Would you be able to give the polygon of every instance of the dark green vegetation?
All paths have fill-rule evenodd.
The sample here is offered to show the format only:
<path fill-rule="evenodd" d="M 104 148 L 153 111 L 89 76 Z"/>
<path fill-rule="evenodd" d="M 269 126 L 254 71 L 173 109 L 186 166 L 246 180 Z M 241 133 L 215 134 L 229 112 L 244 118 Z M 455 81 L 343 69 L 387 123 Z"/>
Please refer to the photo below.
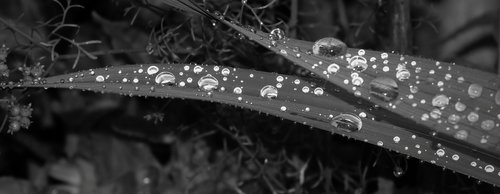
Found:
<path fill-rule="evenodd" d="M 29 148 L 13 153 L 35 153 L 36 160 L 25 160 L 36 169 L 28 172 L 38 175 L 34 186 L 39 189 L 52 184 L 54 190 L 78 190 L 84 193 L 96 189 L 100 192 L 175 192 L 306 192 L 387 192 L 394 189 L 392 179 L 399 184 L 398 189 L 441 192 L 489 192 L 492 188 L 489 184 L 475 185 L 471 180 L 391 152 L 317 130 L 308 130 L 306 126 L 226 106 L 191 101 L 184 98 L 221 102 L 272 114 L 391 149 L 494 183 L 498 167 L 495 120 L 499 103 L 495 101 L 498 85 L 494 76 L 447 64 L 440 65 L 434 61 L 383 52 L 393 50 L 411 54 L 413 37 L 407 29 L 421 27 L 419 20 L 432 14 L 423 12 L 410 21 L 409 13 L 419 13 L 417 8 L 433 5 L 428 2 L 412 5 L 383 3 L 373 4 L 362 2 L 344 5 L 341 0 L 335 4 L 309 5 L 293 1 L 207 3 L 203 5 L 214 13 L 208 13 L 187 1 L 165 1 L 159 4 L 137 1 L 117 1 L 113 8 L 90 3 L 70 8 L 63 3 L 64 15 L 35 28 L 33 33 L 28 33 L 11 21 L 3 20 L 3 24 L 22 40 L 17 42 L 4 62 L 9 64 L 8 87 L 59 87 L 117 93 L 133 96 L 177 97 L 182 99 L 121 98 L 113 95 L 99 95 L 70 91 L 6 90 L 8 114 L 5 118 L 21 125 L 7 127 L 11 133 L 28 127 L 31 108 L 17 104 L 32 102 L 37 116 L 47 123 L 35 120 L 32 132 L 17 132 L 9 146 Z M 347 49 L 346 60 L 338 54 L 345 51 L 340 46 L 331 50 L 333 54 L 326 57 L 314 55 L 313 41 L 326 36 L 333 36 L 345 40 L 349 46 L 382 51 Z M 308 23 L 307 6 L 336 8 L 340 25 L 315 25 L 314 19 Z M 134 64 L 148 62 L 171 62 L 175 64 L 120 66 L 104 68 L 96 61 L 86 62 L 87 58 L 101 60 L 104 66 L 121 61 Z M 60 62 L 66 59 L 79 69 L 97 69 L 45 78 L 40 70 L 45 66 L 47 75 L 71 72 L 71 66 Z M 132 25 L 112 21 L 114 9 L 125 10 L 130 18 L 125 17 Z M 167 8 L 164 3 L 209 17 L 184 16 Z M 474 110 L 459 123 L 454 116 L 463 111 L 460 103 L 464 102 Z M 245 39 L 245 35 L 308 70 L 295 67 L 278 55 Z M 314 78 L 301 78 L 243 70 L 248 68 Z M 426 80 L 410 74 L 395 61 L 406 62 L 410 73 L 425 72 Z M 216 22 L 224 16 L 234 23 L 225 22 L 240 33 Z M 446 82 L 446 90 L 433 90 L 435 86 L 442 87 L 438 80 L 449 81 L 452 77 L 454 82 Z M 416 106 L 410 103 L 414 99 L 433 101 Z M 17 54 L 24 60 L 18 67 L 12 65 Z M 350 20 L 367 22 L 354 28 L 350 28 Z M 220 66 L 182 65 L 188 61 Z M 463 121 L 475 123 L 478 111 L 482 125 L 474 125 Z M 380 70 L 370 64 L 380 57 Z M 31 145 L 33 134 L 43 143 Z M 325 26 L 340 30 L 327 29 L 324 34 L 316 34 Z M 52 166 L 47 170 L 36 170 L 39 165 Z M 308 43 L 283 37 L 314 40 Z M 149 55 L 136 54 L 143 46 Z M 85 9 L 70 17 L 72 10 Z M 461 129 L 451 130 L 445 125 L 457 126 Z M 49 149 L 64 144 L 66 149 Z M 46 182 L 47 176 L 60 182 Z M 224 65 L 242 69 L 229 68 L 226 76 Z M 396 73 L 397 82 L 392 80 L 392 72 Z M 262 33 L 259 29 L 270 31 L 271 35 Z M 451 110 L 446 108 L 450 103 L 455 107 Z M 418 84 L 418 93 L 411 83 Z M 341 67 L 328 65 L 333 61 Z M 16 171 L 15 176 L 27 177 Z M 251 26 L 240 28 L 238 23 Z M 49 101 L 53 106 L 42 107 Z M 322 16 L 315 12 L 311 18 Z M 284 32 L 275 31 L 278 25 Z M 13 111 L 13 107 L 20 107 L 20 111 Z M 304 26 L 316 27 L 309 31 Z M 319 87 L 322 95 L 315 93 Z M 348 103 L 341 103 L 337 96 Z M 23 84 L 17 86 L 20 77 Z M 338 131 L 333 126 L 344 129 Z"/>

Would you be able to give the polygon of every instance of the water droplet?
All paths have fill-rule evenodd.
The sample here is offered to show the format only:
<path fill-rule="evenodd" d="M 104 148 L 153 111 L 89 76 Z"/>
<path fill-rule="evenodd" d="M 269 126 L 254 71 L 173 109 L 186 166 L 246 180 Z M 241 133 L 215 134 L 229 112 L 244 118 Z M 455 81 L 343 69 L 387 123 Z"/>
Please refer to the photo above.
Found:
<path fill-rule="evenodd" d="M 327 72 L 331 74 L 336 74 L 340 68 L 338 64 L 332 63 L 334 64 L 330 64 L 327 68 Z"/>
<path fill-rule="evenodd" d="M 399 94 L 398 90 L 398 86 L 396 82 L 392 79 L 387 77 L 377 77 L 370 82 L 370 94 L 386 102 L 389 102 L 397 98 Z"/>
<path fill-rule="evenodd" d="M 409 71 L 406 69 L 401 69 L 396 72 L 396 77 L 399 81 L 403 81 L 409 79 L 409 78 L 411 75 L 410 71 Z"/>
<path fill-rule="evenodd" d="M 203 71 L 203 67 L 197 65 L 197 67 L 196 65 L 193 69 L 193 72 L 197 74 Z"/>
<path fill-rule="evenodd" d="M 468 95 L 472 98 L 477 98 L 481 96 L 483 88 L 481 85 L 477 84 L 471 84 L 468 89 Z"/>
<path fill-rule="evenodd" d="M 104 82 L 105 80 L 104 76 L 100 75 L 98 76 L 96 76 L 96 82 Z M 70 83 L 72 81 L 71 79 Z"/>
<path fill-rule="evenodd" d="M 218 87 L 219 83 L 217 79 L 210 74 L 208 74 L 206 75 L 201 77 L 198 81 L 198 85 L 200 88 L 201 89 L 205 91 L 212 91 Z"/>
<path fill-rule="evenodd" d="M 272 99 L 277 98 L 278 94 L 278 92 L 277 88 L 271 85 L 267 85 L 262 88 L 261 88 L 260 92 L 260 96 L 265 98 Z"/>
<path fill-rule="evenodd" d="M 403 168 L 399 166 L 395 166 L 394 170 L 393 171 L 393 175 L 396 177 L 400 177 L 404 175 L 405 173 L 404 169 Z"/>
<path fill-rule="evenodd" d="M 430 113 L 429 116 L 430 114 L 431 118 L 435 119 L 439 119 L 440 118 L 442 114 L 441 110 L 437 109 L 433 109 Z"/>
<path fill-rule="evenodd" d="M 468 132 L 465 130 L 460 130 L 456 132 L 454 136 L 456 139 L 464 140 L 467 139 L 468 135 Z"/>
<path fill-rule="evenodd" d="M 400 141 L 400 137 L 399 136 L 395 136 L 393 139 L 393 140 L 395 143 L 399 143 Z"/>
<path fill-rule="evenodd" d="M 436 150 L 436 155 L 440 157 L 441 157 L 445 155 L 445 151 L 443 149 L 440 149 Z"/>
<path fill-rule="evenodd" d="M 418 92 L 419 88 L 418 90 L 418 86 L 411 85 L 409 86 L 410 88 L 410 92 L 414 94 Z"/>
<path fill-rule="evenodd" d="M 477 122 L 479 119 L 479 115 L 475 112 L 470 112 L 467 116 L 468 121 L 471 122 Z"/>
<path fill-rule="evenodd" d="M 224 76 L 228 76 L 230 74 L 230 70 L 227 68 L 223 68 L 221 72 L 222 75 Z"/>
<path fill-rule="evenodd" d="M 494 129 L 492 128 L 496 125 L 495 124 L 493 120 L 485 120 L 481 122 L 481 128 L 484 130 L 489 130 Z"/>
<path fill-rule="evenodd" d="M 452 159 L 456 161 L 458 161 L 460 157 L 458 156 L 460 155 L 455 154 L 453 156 L 452 154 Z"/>
<path fill-rule="evenodd" d="M 303 94 L 304 93 L 308 93 L 310 90 L 311 89 L 307 86 L 304 86 L 302 89 Z"/>
<path fill-rule="evenodd" d="M 486 165 L 484 168 L 485 172 L 489 173 L 493 172 L 495 168 L 491 165 Z"/>
<path fill-rule="evenodd" d="M 323 95 L 324 91 L 323 88 L 317 87 L 319 88 L 315 88 L 314 90 L 314 94 L 318 96 L 319 96 Z"/>
<path fill-rule="evenodd" d="M 331 125 L 337 128 L 346 132 L 355 132 L 361 130 L 362 126 L 362 121 L 358 116 L 351 114 L 340 114 L 332 119 Z"/>
<path fill-rule="evenodd" d="M 148 66 L 147 72 L 149 75 L 156 74 L 159 70 L 160 69 L 156 66 L 150 66 L 149 68 Z"/>
<path fill-rule="evenodd" d="M 364 81 L 363 78 L 359 77 L 353 77 L 351 81 L 353 85 L 358 86 L 362 85 Z"/>
<path fill-rule="evenodd" d="M 349 64 L 350 64 L 349 68 L 351 68 L 356 71 L 361 72 L 362 72 L 368 68 L 367 62 L 366 58 L 359 56 L 355 56 L 349 59 Z"/>
<path fill-rule="evenodd" d="M 432 104 L 434 107 L 443 108 L 449 104 L 449 99 L 446 95 L 440 94 L 438 95 L 436 95 L 432 100 Z"/>
<path fill-rule="evenodd" d="M 377 144 L 379 146 L 383 146 L 384 145 L 383 141 L 378 141 Z"/>
<path fill-rule="evenodd" d="M 465 110 L 467 106 L 463 103 L 461 102 L 457 102 L 455 105 L 455 109 L 459 112 L 461 112 Z"/>
<path fill-rule="evenodd" d="M 273 41 L 277 41 L 281 40 L 285 38 L 285 32 L 279 28 L 276 28 L 272 30 L 269 35 L 269 39 Z"/>
<path fill-rule="evenodd" d="M 346 54 L 347 48 L 347 47 L 345 43 L 335 38 L 330 37 L 326 37 L 318 40 L 315 42 L 312 48 L 312 53 L 315 55 L 327 57 L 333 57 Z"/>
<path fill-rule="evenodd" d="M 175 77 L 172 73 L 168 72 L 164 71 L 166 72 L 161 72 L 156 76 L 155 81 L 158 84 L 174 84 L 175 82 Z"/>
<path fill-rule="evenodd" d="M 285 111 L 288 109 L 284 106 L 281 106 L 280 109 L 280 111 L 284 112 Z"/>
<path fill-rule="evenodd" d="M 241 94 L 242 93 L 242 89 L 240 87 L 236 87 L 233 89 L 233 93 L 237 94 Z"/>

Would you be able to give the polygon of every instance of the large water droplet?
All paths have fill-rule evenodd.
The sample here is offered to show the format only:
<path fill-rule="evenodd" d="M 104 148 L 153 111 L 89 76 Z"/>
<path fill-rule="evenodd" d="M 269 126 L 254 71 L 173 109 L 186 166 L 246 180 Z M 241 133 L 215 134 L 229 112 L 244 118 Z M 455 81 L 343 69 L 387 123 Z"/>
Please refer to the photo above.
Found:
<path fill-rule="evenodd" d="M 155 81 L 158 84 L 174 84 L 175 82 L 175 77 L 172 73 L 168 72 L 164 71 L 166 72 L 161 72 L 156 76 Z"/>
<path fill-rule="evenodd" d="M 398 87 L 396 81 L 390 78 L 386 77 L 377 77 L 370 82 L 370 94 L 386 102 L 389 102 L 397 98 L 399 94 Z"/>
<path fill-rule="evenodd" d="M 330 37 L 326 37 L 318 40 L 315 42 L 312 48 L 312 53 L 315 55 L 329 57 L 333 57 L 346 54 L 347 48 L 346 44 L 343 42 L 335 38 Z"/>
<path fill-rule="evenodd" d="M 439 108 L 443 108 L 449 104 L 449 99 L 446 95 L 440 94 L 441 95 L 436 95 L 432 100 L 432 105 Z"/>
<path fill-rule="evenodd" d="M 272 30 L 269 35 L 269 39 L 273 41 L 277 41 L 281 40 L 285 38 L 285 32 L 279 28 L 276 28 Z"/>
<path fill-rule="evenodd" d="M 260 92 L 260 96 L 263 97 L 271 99 L 277 98 L 278 94 L 278 92 L 277 88 L 271 85 L 267 85 L 262 88 L 261 88 Z"/>
<path fill-rule="evenodd" d="M 340 68 L 338 64 L 332 63 L 334 64 L 330 64 L 327 68 L 327 72 L 331 74 L 336 74 Z"/>
<path fill-rule="evenodd" d="M 483 87 L 481 85 L 477 84 L 471 84 L 468 89 L 468 95 L 472 98 L 477 98 L 481 96 L 483 89 Z"/>
<path fill-rule="evenodd" d="M 348 114 L 341 114 L 333 118 L 331 122 L 331 125 L 337 128 L 346 132 L 355 132 L 361 130 L 362 126 L 362 120 L 356 115 L 351 114 L 347 113 Z"/>
<path fill-rule="evenodd" d="M 351 58 L 350 58 L 349 62 L 350 66 L 349 67 L 356 71 L 361 72 L 367 69 L 368 67 L 366 58 L 359 56 L 355 56 Z"/>
<path fill-rule="evenodd" d="M 206 75 L 201 77 L 198 81 L 198 85 L 200 88 L 201 89 L 205 91 L 211 91 L 217 88 L 219 84 L 218 80 L 210 74 L 208 74 Z"/>

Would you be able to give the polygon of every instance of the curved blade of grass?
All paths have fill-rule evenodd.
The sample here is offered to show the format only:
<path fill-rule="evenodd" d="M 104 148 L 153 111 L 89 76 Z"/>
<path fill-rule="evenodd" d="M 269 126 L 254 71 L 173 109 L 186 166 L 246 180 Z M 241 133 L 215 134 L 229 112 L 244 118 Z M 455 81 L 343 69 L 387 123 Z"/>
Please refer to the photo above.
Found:
<path fill-rule="evenodd" d="M 373 116 L 368 114 L 363 120 L 363 129 L 357 132 L 351 133 L 335 129 L 331 124 L 332 117 L 345 113 L 353 112 L 356 108 L 325 92 L 321 95 L 318 88 L 329 90 L 330 86 L 320 87 L 322 80 L 307 79 L 286 75 L 251 70 L 210 66 L 163 64 L 142 65 L 115 66 L 49 77 L 37 82 L 25 82 L 3 85 L 5 87 L 24 87 L 62 88 L 86 90 L 91 91 L 113 93 L 132 96 L 184 98 L 223 103 L 254 110 L 280 117 L 376 145 L 421 159 L 477 178 L 483 181 L 495 184 L 499 183 L 498 175 L 484 172 L 488 169 L 498 167 L 498 163 L 493 165 L 485 161 L 479 160 L 470 153 L 464 153 L 464 149 L 456 149 L 448 144 L 438 144 L 442 141 L 429 141 L 428 134 L 416 134 L 407 130 L 388 123 L 373 120 Z M 198 81 L 209 74 L 220 82 L 215 91 L 204 91 L 199 88 Z M 266 85 L 277 86 L 278 96 L 274 100 L 262 97 L 260 91 Z M 160 75 L 168 75 L 176 77 L 171 84 L 158 84 Z M 473 162 L 483 168 L 463 168 Z M 242 89 L 241 95 L 233 92 L 236 87 Z"/>
<path fill-rule="evenodd" d="M 364 110 L 369 111 L 379 119 L 384 120 L 403 128 L 408 132 L 418 134 L 428 134 L 427 141 L 434 141 L 438 143 L 448 143 L 452 147 L 464 153 L 468 153 L 467 157 L 474 158 L 478 161 L 486 161 L 490 166 L 477 165 L 475 161 L 460 167 L 462 173 L 467 168 L 484 170 L 479 179 L 484 181 L 486 176 L 494 174 L 500 179 L 499 167 L 500 155 L 500 78 L 496 75 L 456 65 L 417 57 L 359 49 L 349 48 L 346 55 L 335 57 L 325 57 L 311 54 L 313 42 L 304 41 L 287 38 L 271 43 L 268 33 L 245 28 L 208 12 L 204 10 L 189 0 L 163 0 L 167 4 L 206 16 L 213 20 L 222 22 L 260 44 L 318 75 L 324 79 L 341 88 L 342 92 L 336 93 L 337 97 L 346 100 L 356 98 L 364 104 Z M 375 95 L 377 91 L 373 90 L 371 82 L 381 77 L 390 79 L 397 83 L 397 98 L 388 100 Z M 350 64 L 350 60 L 356 58 L 366 59 L 367 68 L 364 72 L 356 72 Z M 364 84 L 353 86 L 352 81 L 352 73 L 357 73 L 364 80 Z M 412 75 L 406 79 L 399 80 L 397 74 L 401 69 L 405 69 Z M 340 69 L 335 75 L 328 72 L 328 66 L 333 63 L 338 64 Z M 447 99 L 445 104 L 438 105 L 433 103 L 439 97 Z M 420 145 L 413 142 L 408 147 Z M 373 107 L 382 107 L 378 109 Z"/>

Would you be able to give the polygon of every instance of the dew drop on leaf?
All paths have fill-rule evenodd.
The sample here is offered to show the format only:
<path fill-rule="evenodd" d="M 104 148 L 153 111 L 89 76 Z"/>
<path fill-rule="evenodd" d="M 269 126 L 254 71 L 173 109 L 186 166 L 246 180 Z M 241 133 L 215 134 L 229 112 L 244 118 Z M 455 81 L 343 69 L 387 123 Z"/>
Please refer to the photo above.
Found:
<path fill-rule="evenodd" d="M 330 64 L 327 68 L 327 72 L 331 74 L 336 74 L 340 68 L 338 64 L 334 63 Z"/>
<path fill-rule="evenodd" d="M 370 94 L 386 102 L 389 102 L 396 99 L 399 95 L 398 86 L 395 80 L 392 79 L 387 77 L 377 77 L 370 82 Z"/>
<path fill-rule="evenodd" d="M 468 95 L 472 98 L 477 98 L 481 96 L 483 88 L 481 85 L 477 84 L 471 84 L 468 89 Z"/>
<path fill-rule="evenodd" d="M 318 40 L 315 42 L 312 48 L 312 53 L 315 55 L 327 57 L 333 57 L 346 54 L 347 50 L 347 47 L 345 43 L 335 38 L 330 37 L 326 37 Z"/>
<path fill-rule="evenodd" d="M 434 107 L 443 108 L 449 104 L 449 99 L 446 95 L 440 94 L 433 97 L 432 102 L 432 104 Z"/>
<path fill-rule="evenodd" d="M 333 118 L 331 122 L 331 125 L 343 131 L 348 132 L 356 132 L 362 129 L 362 120 L 356 115 L 351 114 L 347 113 L 343 113 Z"/>
<path fill-rule="evenodd" d="M 285 32 L 279 28 L 276 28 L 272 30 L 269 35 L 269 39 L 272 41 L 277 41 L 281 40 L 285 38 Z"/>
<path fill-rule="evenodd" d="M 199 88 L 205 91 L 212 91 L 218 87 L 219 83 L 217 79 L 210 74 L 206 74 L 208 75 L 203 76 L 198 80 L 198 84 Z"/>
<path fill-rule="evenodd" d="M 271 85 L 267 85 L 263 87 L 262 87 L 260 91 L 260 96 L 265 98 L 272 99 L 277 98 L 278 94 L 278 92 L 277 88 Z"/>
<path fill-rule="evenodd" d="M 96 76 L 96 82 L 104 82 L 105 79 L 104 76 L 100 75 L 98 76 Z"/>
<path fill-rule="evenodd" d="M 324 91 L 323 88 L 317 87 L 319 88 L 315 88 L 313 93 L 318 96 L 319 96 L 323 95 Z"/>
<path fill-rule="evenodd" d="M 356 71 L 361 72 L 365 71 L 368 67 L 366 58 L 359 56 L 355 56 L 351 58 L 350 57 L 349 62 L 350 66 L 349 67 Z"/>
<path fill-rule="evenodd" d="M 230 74 L 230 70 L 228 68 L 224 68 L 221 70 L 221 74 L 224 76 L 228 76 Z"/>
<path fill-rule="evenodd" d="M 153 65 L 153 66 L 148 67 L 147 71 L 148 75 L 156 74 L 159 70 L 159 68 L 158 67 Z"/>
<path fill-rule="evenodd" d="M 411 75 L 410 71 L 409 71 L 406 69 L 401 69 L 396 72 L 396 77 L 399 81 L 403 81 L 409 79 L 409 78 Z"/>
<path fill-rule="evenodd" d="M 242 93 L 242 89 L 240 87 L 236 87 L 233 89 L 233 93 L 237 94 L 241 94 Z"/>
<path fill-rule="evenodd" d="M 155 81 L 158 84 L 174 84 L 175 82 L 175 77 L 172 73 L 168 72 L 164 71 L 166 72 L 161 72 L 156 76 Z"/>

